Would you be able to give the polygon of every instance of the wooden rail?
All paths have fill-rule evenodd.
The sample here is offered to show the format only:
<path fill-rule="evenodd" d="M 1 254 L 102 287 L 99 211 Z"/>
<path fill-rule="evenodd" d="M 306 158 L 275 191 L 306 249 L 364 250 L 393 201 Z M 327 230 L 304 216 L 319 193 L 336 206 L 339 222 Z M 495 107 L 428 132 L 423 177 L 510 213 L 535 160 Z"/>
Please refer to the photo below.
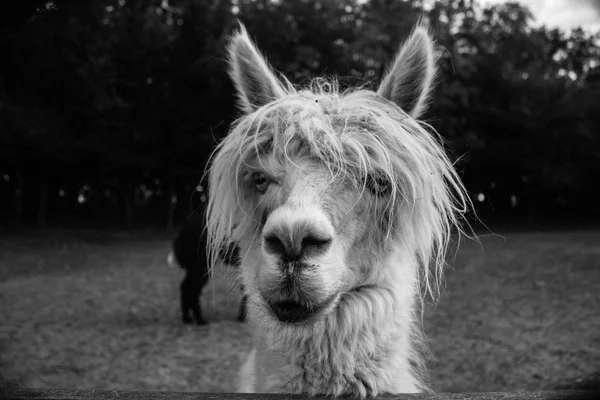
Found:
<path fill-rule="evenodd" d="M 0 389 L 0 399 L 5 400 L 147 400 L 306 400 L 310 399 L 317 400 L 332 399 L 323 397 L 310 398 L 306 396 L 278 394 L 244 394 L 210 393 L 172 392 L 111 391 L 105 390 L 66 390 L 44 389 Z M 600 391 L 592 390 L 560 390 L 556 391 L 520 392 L 490 392 L 464 393 L 407 394 L 406 395 L 382 396 L 377 399 L 394 400 L 504 400 L 592 400 L 600 399 Z"/>

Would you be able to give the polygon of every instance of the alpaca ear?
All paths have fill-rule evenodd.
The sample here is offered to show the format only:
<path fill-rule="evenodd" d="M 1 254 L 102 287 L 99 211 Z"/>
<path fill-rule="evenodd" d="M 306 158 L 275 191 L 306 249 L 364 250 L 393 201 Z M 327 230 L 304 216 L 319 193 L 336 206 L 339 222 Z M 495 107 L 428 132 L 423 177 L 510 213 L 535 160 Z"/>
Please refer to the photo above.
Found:
<path fill-rule="evenodd" d="M 251 113 L 265 104 L 284 96 L 285 92 L 280 82 L 267 62 L 254 45 L 248 35 L 244 25 L 240 23 L 239 31 L 234 34 L 231 38 L 228 45 L 229 59 L 229 73 L 234 83 L 238 97 L 238 104 L 242 111 L 246 113 Z"/>
<path fill-rule="evenodd" d="M 426 26 L 419 24 L 401 47 L 380 86 L 377 93 L 387 99 L 392 101 L 398 105 L 411 116 L 416 119 L 425 111 L 436 73 L 436 62 L 434 54 L 434 44 Z"/>

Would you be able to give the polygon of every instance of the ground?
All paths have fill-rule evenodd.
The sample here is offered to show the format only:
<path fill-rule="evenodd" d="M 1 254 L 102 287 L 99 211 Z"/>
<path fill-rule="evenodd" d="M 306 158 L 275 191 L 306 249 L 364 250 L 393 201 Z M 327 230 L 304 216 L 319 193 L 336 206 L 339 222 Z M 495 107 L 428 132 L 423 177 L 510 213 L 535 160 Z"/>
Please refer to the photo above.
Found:
<path fill-rule="evenodd" d="M 224 392 L 233 390 L 237 370 L 251 343 L 246 327 L 235 320 L 240 292 L 230 283 L 232 270 L 221 269 L 203 295 L 203 307 L 210 324 L 202 327 L 182 325 L 179 318 L 178 285 L 183 273 L 166 265 L 168 242 L 165 238 L 143 235 L 51 233 L 13 235 L 0 238 L 0 386 L 14 385 L 19 387 Z M 481 243 L 465 242 L 447 273 L 445 292 L 435 307 L 429 306 L 423 319 L 432 354 L 429 366 L 436 390 L 454 392 L 535 390 L 597 386 L 600 360 L 600 232 L 564 233 L 524 233 L 481 237 Z"/>

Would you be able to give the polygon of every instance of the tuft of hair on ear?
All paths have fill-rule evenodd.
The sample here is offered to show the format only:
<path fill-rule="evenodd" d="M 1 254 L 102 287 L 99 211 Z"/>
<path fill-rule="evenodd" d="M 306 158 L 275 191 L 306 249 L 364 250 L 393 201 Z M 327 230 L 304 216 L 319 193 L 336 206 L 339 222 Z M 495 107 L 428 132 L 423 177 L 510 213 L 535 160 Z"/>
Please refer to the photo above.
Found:
<path fill-rule="evenodd" d="M 381 83 L 377 93 L 381 96 L 395 103 L 411 116 L 416 119 L 423 114 L 426 109 L 436 76 L 436 65 L 435 44 L 430 32 L 428 25 L 424 20 L 420 20 L 407 39 L 401 46 L 391 65 Z"/>
<path fill-rule="evenodd" d="M 272 101 L 284 96 L 285 92 L 283 87 L 265 58 L 259 51 L 250 38 L 244 25 L 238 21 L 239 25 L 237 31 L 230 37 L 228 47 L 228 54 L 229 74 L 235 86 L 238 98 L 238 105 L 243 112 L 247 114 L 251 113 L 262 106 Z"/>

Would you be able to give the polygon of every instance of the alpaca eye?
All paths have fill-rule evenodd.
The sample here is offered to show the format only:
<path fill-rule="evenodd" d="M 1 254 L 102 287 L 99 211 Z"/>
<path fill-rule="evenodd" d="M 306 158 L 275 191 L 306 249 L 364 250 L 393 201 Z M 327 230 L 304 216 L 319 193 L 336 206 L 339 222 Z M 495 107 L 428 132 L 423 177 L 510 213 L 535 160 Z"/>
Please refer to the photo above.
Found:
<path fill-rule="evenodd" d="M 253 175 L 253 180 L 256 188 L 262 193 L 264 193 L 268 187 L 270 183 L 270 181 L 265 174 L 258 172 Z"/>
<path fill-rule="evenodd" d="M 386 178 L 379 175 L 371 175 L 367 177 L 366 184 L 367 188 L 375 195 L 386 195 L 390 193 L 392 185 L 390 181 Z"/>

